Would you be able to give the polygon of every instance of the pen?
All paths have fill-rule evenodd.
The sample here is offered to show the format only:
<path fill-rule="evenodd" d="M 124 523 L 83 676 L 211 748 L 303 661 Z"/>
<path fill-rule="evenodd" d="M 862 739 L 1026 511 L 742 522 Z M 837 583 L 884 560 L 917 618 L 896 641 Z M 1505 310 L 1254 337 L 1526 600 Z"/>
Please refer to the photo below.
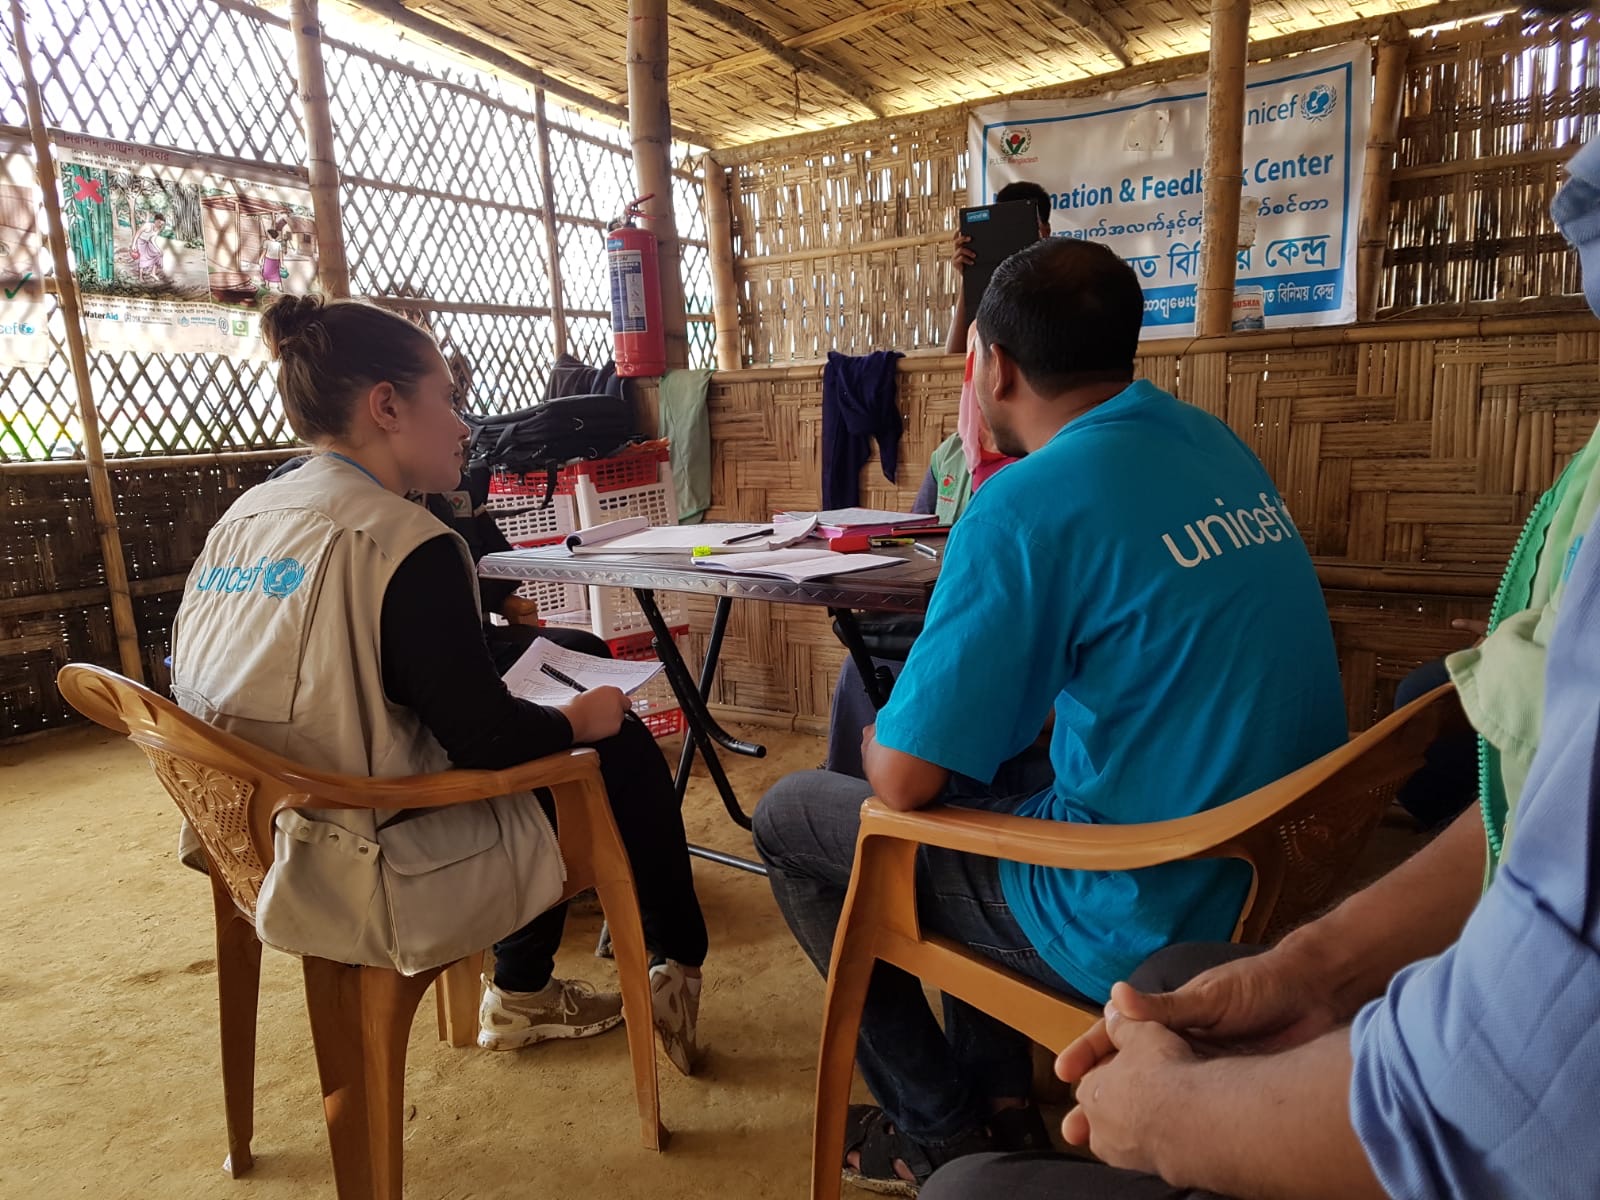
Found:
<path fill-rule="evenodd" d="M 548 663 L 540 664 L 539 670 L 547 676 L 579 693 L 586 693 L 588 689 L 580 683 Z M 630 709 L 623 714 L 624 719 L 640 720 L 637 714 Z"/>
<path fill-rule="evenodd" d="M 874 536 L 869 539 L 869 547 L 903 546 L 907 545 L 916 546 L 915 539 L 910 537 L 888 536 Z"/>
<path fill-rule="evenodd" d="M 540 671 L 549 677 L 579 693 L 584 693 L 589 689 L 550 664 L 546 663 L 540 666 Z"/>
<path fill-rule="evenodd" d="M 763 529 L 726 539 L 723 545 L 733 545 L 773 535 L 775 531 L 772 527 Z"/>
<path fill-rule="evenodd" d="M 914 542 L 913 547 L 914 551 L 937 561 L 940 556 L 940 551 L 935 547 L 918 542 Z"/>

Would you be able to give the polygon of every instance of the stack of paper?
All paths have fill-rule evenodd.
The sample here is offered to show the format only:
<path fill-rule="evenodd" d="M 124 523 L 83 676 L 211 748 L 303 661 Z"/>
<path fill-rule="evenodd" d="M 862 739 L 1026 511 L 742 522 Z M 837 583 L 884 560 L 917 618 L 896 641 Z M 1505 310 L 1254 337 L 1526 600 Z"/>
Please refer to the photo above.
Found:
<path fill-rule="evenodd" d="M 566 548 L 576 555 L 607 554 L 687 554 L 703 547 L 714 553 L 776 550 L 804 538 L 814 530 L 816 522 L 810 518 L 771 524 L 710 523 L 688 526 L 650 526 L 645 517 L 631 517 L 575 532 L 566 538 Z"/>
<path fill-rule="evenodd" d="M 904 565 L 905 560 L 895 557 L 862 553 L 842 554 L 828 551 L 798 550 L 791 549 L 757 553 L 722 554 L 694 559 L 698 568 L 725 572 L 782 578 L 798 582 L 867 570 L 890 565 Z"/>
<path fill-rule="evenodd" d="M 831 537 L 847 532 L 874 534 L 939 524 L 937 516 L 932 514 L 916 514 L 852 507 L 811 513 L 791 512 L 775 514 L 774 521 L 814 520 L 818 533 Z"/>
<path fill-rule="evenodd" d="M 632 661 L 605 659 L 566 649 L 539 637 L 504 676 L 505 685 L 514 696 L 542 705 L 560 706 L 570 702 L 579 692 L 606 686 L 616 687 L 631 696 L 664 669 L 659 661 Z"/>

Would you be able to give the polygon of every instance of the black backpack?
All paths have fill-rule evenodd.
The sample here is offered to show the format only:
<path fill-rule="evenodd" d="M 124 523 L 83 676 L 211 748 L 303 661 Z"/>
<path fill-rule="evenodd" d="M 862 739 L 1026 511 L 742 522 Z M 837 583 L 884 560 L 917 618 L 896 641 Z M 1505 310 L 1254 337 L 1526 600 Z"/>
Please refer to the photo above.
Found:
<path fill-rule="evenodd" d="M 576 459 L 594 459 L 609 456 L 637 438 L 630 402 L 614 395 L 590 394 L 552 399 L 526 410 L 490 416 L 463 415 L 472 430 L 468 454 L 470 467 L 521 474 L 547 472 L 545 507 L 551 503 L 558 468 Z"/>

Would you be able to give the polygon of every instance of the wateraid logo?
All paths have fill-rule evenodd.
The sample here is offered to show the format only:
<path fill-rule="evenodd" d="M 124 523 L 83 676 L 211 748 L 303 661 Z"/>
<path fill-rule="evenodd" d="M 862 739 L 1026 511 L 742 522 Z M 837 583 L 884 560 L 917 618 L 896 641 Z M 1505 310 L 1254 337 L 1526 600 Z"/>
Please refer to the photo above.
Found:
<path fill-rule="evenodd" d="M 262 594 L 276 598 L 283 598 L 292 594 L 302 584 L 306 572 L 304 566 L 290 556 L 268 562 L 263 555 L 252 568 L 235 565 L 214 567 L 205 572 L 195 583 L 195 591 L 233 594 L 253 592 L 259 580 Z"/>

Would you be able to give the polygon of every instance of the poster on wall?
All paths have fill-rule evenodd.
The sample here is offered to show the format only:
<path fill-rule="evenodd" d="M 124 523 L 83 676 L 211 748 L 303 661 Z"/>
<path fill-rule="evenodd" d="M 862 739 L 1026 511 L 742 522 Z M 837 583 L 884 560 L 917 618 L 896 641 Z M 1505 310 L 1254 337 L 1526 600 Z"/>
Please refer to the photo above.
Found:
<path fill-rule="evenodd" d="M 48 269 L 31 148 L 24 140 L 0 137 L 0 365 L 9 363 L 40 364 L 48 361 L 54 351 L 47 327 L 48 311 L 44 282 Z"/>
<path fill-rule="evenodd" d="M 991 203 L 999 188 L 1021 179 L 1039 183 L 1051 194 L 1053 234 L 1106 242 L 1134 267 L 1145 293 L 1144 337 L 1192 336 L 1200 259 L 1205 113 L 1204 82 L 1189 79 L 1080 100 L 1015 101 L 975 108 L 969 127 L 969 192 L 972 205 Z M 1260 312 L 1266 328 L 1346 323 L 1355 316 L 1356 227 L 1370 105 L 1370 47 L 1362 41 L 1250 69 L 1247 73 L 1242 191 L 1234 314 Z"/>
<path fill-rule="evenodd" d="M 108 351 L 213 352 L 264 358 L 259 336 L 258 308 L 274 294 L 286 291 L 302 294 L 313 288 L 317 263 L 309 193 L 305 188 L 219 172 L 172 153 L 91 139 L 65 138 L 59 147 L 57 167 L 68 242 L 91 347 Z"/>

